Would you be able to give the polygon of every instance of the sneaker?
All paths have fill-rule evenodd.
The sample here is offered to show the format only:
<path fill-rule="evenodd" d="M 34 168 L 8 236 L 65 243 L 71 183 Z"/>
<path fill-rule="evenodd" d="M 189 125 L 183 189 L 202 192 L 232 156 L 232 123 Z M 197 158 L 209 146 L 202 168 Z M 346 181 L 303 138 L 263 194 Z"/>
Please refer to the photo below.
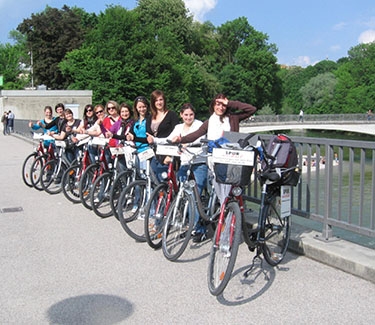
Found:
<path fill-rule="evenodd" d="M 131 213 L 135 213 L 137 211 L 138 207 L 136 206 L 134 206 L 131 211 Z"/>
<path fill-rule="evenodd" d="M 94 203 L 99 203 L 100 202 L 99 198 L 95 198 L 94 201 Z"/>
<path fill-rule="evenodd" d="M 208 239 L 208 237 L 206 233 L 198 233 L 194 236 L 193 241 L 195 243 L 200 243 Z"/>

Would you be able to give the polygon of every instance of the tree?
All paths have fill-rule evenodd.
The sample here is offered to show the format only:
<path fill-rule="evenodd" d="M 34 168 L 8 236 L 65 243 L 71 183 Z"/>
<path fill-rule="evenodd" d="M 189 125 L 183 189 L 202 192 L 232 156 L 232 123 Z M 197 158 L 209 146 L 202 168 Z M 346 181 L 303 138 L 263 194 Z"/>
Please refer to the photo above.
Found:
<path fill-rule="evenodd" d="M 8 43 L 4 45 L 0 43 L 0 73 L 3 77 L 3 86 L 0 86 L 0 88 L 5 89 L 22 89 L 29 84 L 30 76 L 26 66 L 22 63 L 27 55 L 24 48 L 23 44 L 11 45 Z"/>
<path fill-rule="evenodd" d="M 26 35 L 26 46 L 33 56 L 34 62 L 33 66 L 34 76 L 36 83 L 47 85 L 50 89 L 66 89 L 72 81 L 63 76 L 58 66 L 66 54 L 72 50 L 80 47 L 84 40 L 87 26 L 82 23 L 83 11 L 78 9 L 72 9 L 66 6 L 60 10 L 53 8 L 47 6 L 43 12 L 36 14 L 32 14 L 31 18 L 25 19 L 22 23 L 18 25 L 17 30 Z"/>
<path fill-rule="evenodd" d="M 220 54 L 223 57 L 221 62 L 223 71 L 219 73 L 219 79 L 223 88 L 228 95 L 243 101 L 252 103 L 259 108 L 269 103 L 277 113 L 281 106 L 281 89 L 278 85 L 278 81 L 277 72 L 279 68 L 276 62 L 277 60 L 275 56 L 277 49 L 274 44 L 268 44 L 268 36 L 260 32 L 256 31 L 253 27 L 249 25 L 246 18 L 242 17 L 227 23 L 218 28 L 219 36 L 219 42 L 221 47 Z"/>
<path fill-rule="evenodd" d="M 334 74 L 330 72 L 326 72 L 318 75 L 310 79 L 308 83 L 303 87 L 301 89 L 302 96 L 303 102 L 303 106 L 305 113 L 310 114 L 324 114 L 331 111 L 333 96 L 334 98 L 334 92 L 337 81 Z"/>

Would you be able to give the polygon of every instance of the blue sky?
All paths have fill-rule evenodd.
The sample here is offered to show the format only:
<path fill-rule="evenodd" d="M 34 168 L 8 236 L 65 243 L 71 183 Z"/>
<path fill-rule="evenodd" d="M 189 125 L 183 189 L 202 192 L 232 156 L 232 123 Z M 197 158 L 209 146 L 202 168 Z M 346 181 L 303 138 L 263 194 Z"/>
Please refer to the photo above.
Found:
<path fill-rule="evenodd" d="M 270 0 L 266 1 L 252 0 L 185 0 L 186 5 L 198 21 L 210 20 L 216 27 L 242 16 L 247 18 L 249 23 L 257 30 L 267 34 L 271 43 L 275 43 L 279 50 L 277 54 L 278 62 L 282 64 L 306 66 L 318 62 L 327 58 L 334 61 L 346 56 L 349 49 L 359 44 L 375 41 L 375 0 L 317 0 L 313 1 L 289 0 Z M 118 4 L 128 9 L 132 9 L 137 5 L 137 0 L 106 0 L 102 1 L 72 0 L 0 0 L 0 43 L 11 42 L 8 38 L 9 31 L 16 28 L 25 18 L 30 18 L 32 13 L 37 13 L 44 10 L 47 5 L 60 9 L 64 5 L 82 7 L 85 11 L 98 13 L 105 10 L 107 4 Z"/>

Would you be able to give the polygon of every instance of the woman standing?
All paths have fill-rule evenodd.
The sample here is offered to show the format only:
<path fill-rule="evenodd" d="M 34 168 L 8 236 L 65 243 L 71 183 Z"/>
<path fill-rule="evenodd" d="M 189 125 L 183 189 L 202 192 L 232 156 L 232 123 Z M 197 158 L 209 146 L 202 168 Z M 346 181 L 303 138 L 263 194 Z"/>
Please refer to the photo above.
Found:
<path fill-rule="evenodd" d="M 76 133 L 81 121 L 80 119 L 75 119 L 73 115 L 73 113 L 71 109 L 66 109 L 65 112 L 66 123 L 64 125 L 60 133 L 61 134 L 53 134 L 52 136 L 57 140 L 68 140 L 68 145 L 66 148 L 65 153 L 69 162 L 71 162 L 75 159 L 76 159 L 78 151 L 76 145 L 74 144 L 78 142 L 78 140 L 75 136 Z"/>
<path fill-rule="evenodd" d="M 138 96 L 135 100 L 133 106 L 134 117 L 135 121 L 126 138 L 129 141 L 134 141 L 137 148 L 138 153 L 142 152 L 148 149 L 149 145 L 147 140 L 146 127 L 146 121 L 149 114 L 149 103 L 145 96 Z M 141 169 L 145 169 L 145 161 L 142 165 L 138 167 Z"/>
<path fill-rule="evenodd" d="M 172 141 L 174 142 L 189 143 L 194 141 L 203 135 L 207 135 L 207 139 L 212 140 L 216 140 L 222 137 L 224 131 L 239 132 L 239 122 L 249 117 L 255 113 L 257 109 L 250 104 L 243 103 L 239 101 L 228 100 L 224 94 L 220 93 L 213 98 L 210 104 L 209 110 L 211 115 L 209 119 L 204 122 L 198 130 L 185 136 L 176 136 Z M 222 204 L 230 189 L 230 186 L 223 184 L 219 184 L 214 180 L 215 190 Z M 213 170 L 213 164 L 208 160 L 208 165 L 211 170 Z"/>
<path fill-rule="evenodd" d="M 176 125 L 174 129 L 168 138 L 153 138 L 155 144 L 163 144 L 167 143 L 167 140 L 171 140 L 177 137 L 187 135 L 199 129 L 203 123 L 200 121 L 195 119 L 195 110 L 192 104 L 186 103 L 180 108 L 180 116 L 183 121 L 183 123 Z M 208 170 L 205 157 L 199 160 L 195 160 L 192 169 L 197 184 L 199 196 L 201 195 L 207 183 L 207 174 Z M 196 211 L 196 216 L 192 233 L 194 242 L 202 242 L 207 238 L 206 233 L 206 226 L 200 217 L 198 211 Z M 186 178 L 189 162 L 191 158 L 191 155 L 183 151 L 180 156 L 181 164 L 177 174 L 179 180 L 183 182 Z M 191 145 L 195 144 L 200 145 L 200 137 L 194 141 Z"/>
<path fill-rule="evenodd" d="M 156 90 L 151 93 L 151 115 L 147 118 L 146 125 L 146 129 L 148 137 L 148 141 L 151 145 L 153 142 L 153 137 L 165 138 L 168 137 L 173 130 L 175 126 L 179 123 L 179 118 L 175 112 L 167 109 L 167 105 L 166 100 L 164 93 L 160 90 Z M 165 171 L 167 171 L 168 167 L 167 165 L 169 158 L 165 156 L 158 155 L 152 159 L 151 166 L 160 181 L 160 175 Z"/>
<path fill-rule="evenodd" d="M 116 139 L 116 147 L 119 144 L 120 140 L 126 140 L 126 136 L 129 132 L 135 121 L 132 118 L 132 111 L 131 106 L 126 103 L 122 103 L 120 106 L 120 118 L 117 122 L 112 125 L 110 129 L 105 136 L 112 139 Z M 126 165 L 125 156 L 121 155 L 118 160 L 119 164 L 121 170 L 126 170 Z"/>
<path fill-rule="evenodd" d="M 51 123 L 54 119 L 52 115 L 53 114 L 51 106 L 45 106 L 44 111 L 44 115 L 45 115 L 44 119 L 41 120 L 34 124 L 30 121 L 29 123 L 29 127 L 33 130 L 37 130 L 42 129 L 44 134 L 46 134 L 49 132 L 53 132 L 57 133 L 58 129 L 56 125 L 52 127 L 48 130 L 44 128 L 43 128 L 39 125 L 45 125 Z M 48 148 L 51 141 L 53 142 L 53 140 L 43 140 L 45 141 L 43 143 L 45 148 Z"/>

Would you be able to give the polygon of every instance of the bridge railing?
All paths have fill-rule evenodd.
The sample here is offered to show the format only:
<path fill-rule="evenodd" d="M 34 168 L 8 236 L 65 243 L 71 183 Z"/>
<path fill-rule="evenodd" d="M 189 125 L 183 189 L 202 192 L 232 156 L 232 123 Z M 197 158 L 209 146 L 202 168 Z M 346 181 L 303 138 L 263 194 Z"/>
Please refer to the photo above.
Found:
<path fill-rule="evenodd" d="M 375 115 L 369 120 L 366 114 L 304 114 L 304 123 L 318 123 L 347 122 L 371 122 L 375 123 Z M 272 123 L 299 122 L 299 115 L 256 115 L 242 122 L 241 125 L 254 125 L 265 123 Z"/>
<path fill-rule="evenodd" d="M 350 140 L 343 140 L 315 138 L 291 137 L 297 147 L 300 166 L 302 170 L 301 180 L 297 186 L 292 188 L 292 214 L 322 223 L 322 239 L 327 240 L 334 238 L 332 226 L 370 237 L 375 237 L 375 172 L 375 142 L 366 142 Z M 246 195 L 249 200 L 258 203 L 260 202 L 260 188 L 255 172 L 254 182 L 247 188 Z M 268 134 L 260 136 L 267 142 L 269 138 Z"/>

